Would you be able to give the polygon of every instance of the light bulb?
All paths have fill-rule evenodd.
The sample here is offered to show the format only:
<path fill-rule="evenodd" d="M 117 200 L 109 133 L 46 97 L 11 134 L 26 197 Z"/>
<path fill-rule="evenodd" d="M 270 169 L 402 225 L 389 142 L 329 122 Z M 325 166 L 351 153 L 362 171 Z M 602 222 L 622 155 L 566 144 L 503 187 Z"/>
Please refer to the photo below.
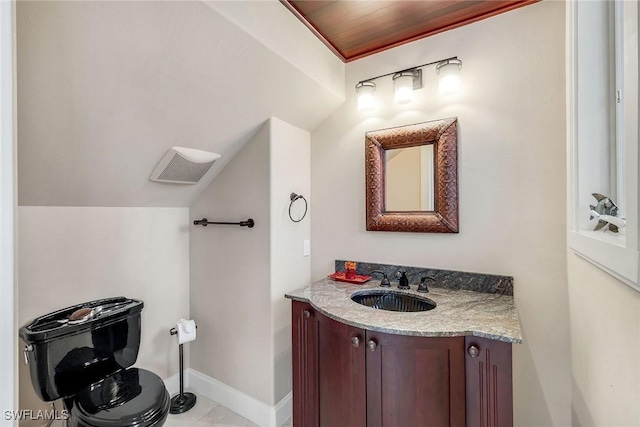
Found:
<path fill-rule="evenodd" d="M 460 71 L 462 63 L 460 60 L 454 59 L 441 62 L 436 66 L 436 71 L 439 76 L 439 93 L 442 95 L 451 95 L 457 93 L 460 87 Z"/>
<path fill-rule="evenodd" d="M 358 111 L 363 112 L 370 111 L 374 110 L 375 106 L 375 98 L 374 94 L 375 90 L 375 83 L 367 81 L 363 82 L 359 82 L 356 86 L 358 109 Z"/>

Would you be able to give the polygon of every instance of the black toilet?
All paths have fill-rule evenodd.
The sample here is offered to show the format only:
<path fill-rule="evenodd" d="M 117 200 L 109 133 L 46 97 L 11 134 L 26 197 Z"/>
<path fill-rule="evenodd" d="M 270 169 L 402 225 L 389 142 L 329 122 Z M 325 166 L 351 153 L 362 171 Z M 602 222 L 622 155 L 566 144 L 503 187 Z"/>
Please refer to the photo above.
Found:
<path fill-rule="evenodd" d="M 130 367 L 136 361 L 140 343 L 142 301 L 119 297 L 88 302 L 60 310 L 38 318 L 19 330 L 20 337 L 27 343 L 24 353 L 29 367 L 32 383 L 37 394 L 43 401 L 51 401 L 62 398 L 69 415 L 67 422 L 68 427 L 140 427 L 163 426 L 169 412 L 170 397 L 161 378 L 149 371 Z"/>

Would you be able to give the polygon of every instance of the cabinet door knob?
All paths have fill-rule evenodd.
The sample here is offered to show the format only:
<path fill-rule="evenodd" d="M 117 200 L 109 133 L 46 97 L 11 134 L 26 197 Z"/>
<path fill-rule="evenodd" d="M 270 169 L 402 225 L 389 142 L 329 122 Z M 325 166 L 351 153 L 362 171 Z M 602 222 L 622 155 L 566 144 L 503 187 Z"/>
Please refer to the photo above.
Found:
<path fill-rule="evenodd" d="M 479 356 L 480 352 L 477 346 L 473 345 L 472 345 L 468 347 L 467 352 L 472 358 L 475 358 Z"/>
<path fill-rule="evenodd" d="M 358 348 L 360 345 L 360 338 L 356 336 L 351 338 L 351 342 L 353 347 Z"/>
<path fill-rule="evenodd" d="M 369 340 L 367 344 L 368 347 L 370 351 L 375 352 L 375 351 L 377 347 L 377 343 L 373 340 Z"/>
<path fill-rule="evenodd" d="M 304 310 L 303 313 L 304 318 L 310 318 L 311 316 L 311 312 L 308 310 Z"/>

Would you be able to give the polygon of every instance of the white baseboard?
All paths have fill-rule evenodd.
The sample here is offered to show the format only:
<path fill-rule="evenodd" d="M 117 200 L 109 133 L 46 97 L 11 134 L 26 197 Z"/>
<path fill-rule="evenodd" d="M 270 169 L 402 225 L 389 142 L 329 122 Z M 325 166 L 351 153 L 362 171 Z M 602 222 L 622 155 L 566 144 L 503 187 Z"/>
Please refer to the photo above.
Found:
<path fill-rule="evenodd" d="M 290 392 L 274 407 L 275 413 L 275 427 L 280 427 L 287 421 L 292 417 L 292 392 Z"/>
<path fill-rule="evenodd" d="M 292 411 L 292 394 L 290 393 L 275 406 L 271 406 L 215 379 L 190 368 L 186 370 L 186 378 L 185 382 L 189 384 L 190 389 L 224 406 L 255 423 L 262 427 L 280 427 L 291 417 Z"/>

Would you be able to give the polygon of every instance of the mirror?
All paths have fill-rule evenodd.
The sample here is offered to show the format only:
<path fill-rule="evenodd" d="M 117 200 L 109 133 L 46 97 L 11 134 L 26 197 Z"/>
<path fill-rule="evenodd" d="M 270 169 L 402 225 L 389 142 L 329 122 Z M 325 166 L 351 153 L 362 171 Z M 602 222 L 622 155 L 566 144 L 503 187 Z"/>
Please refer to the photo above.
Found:
<path fill-rule="evenodd" d="M 386 150 L 385 169 L 385 198 L 387 211 L 434 211 L 434 190 L 433 151 L 433 144 L 419 146 Z"/>
<path fill-rule="evenodd" d="M 457 117 L 365 133 L 366 211 L 366 230 L 371 231 L 392 231 L 458 233 L 457 137 Z"/>

